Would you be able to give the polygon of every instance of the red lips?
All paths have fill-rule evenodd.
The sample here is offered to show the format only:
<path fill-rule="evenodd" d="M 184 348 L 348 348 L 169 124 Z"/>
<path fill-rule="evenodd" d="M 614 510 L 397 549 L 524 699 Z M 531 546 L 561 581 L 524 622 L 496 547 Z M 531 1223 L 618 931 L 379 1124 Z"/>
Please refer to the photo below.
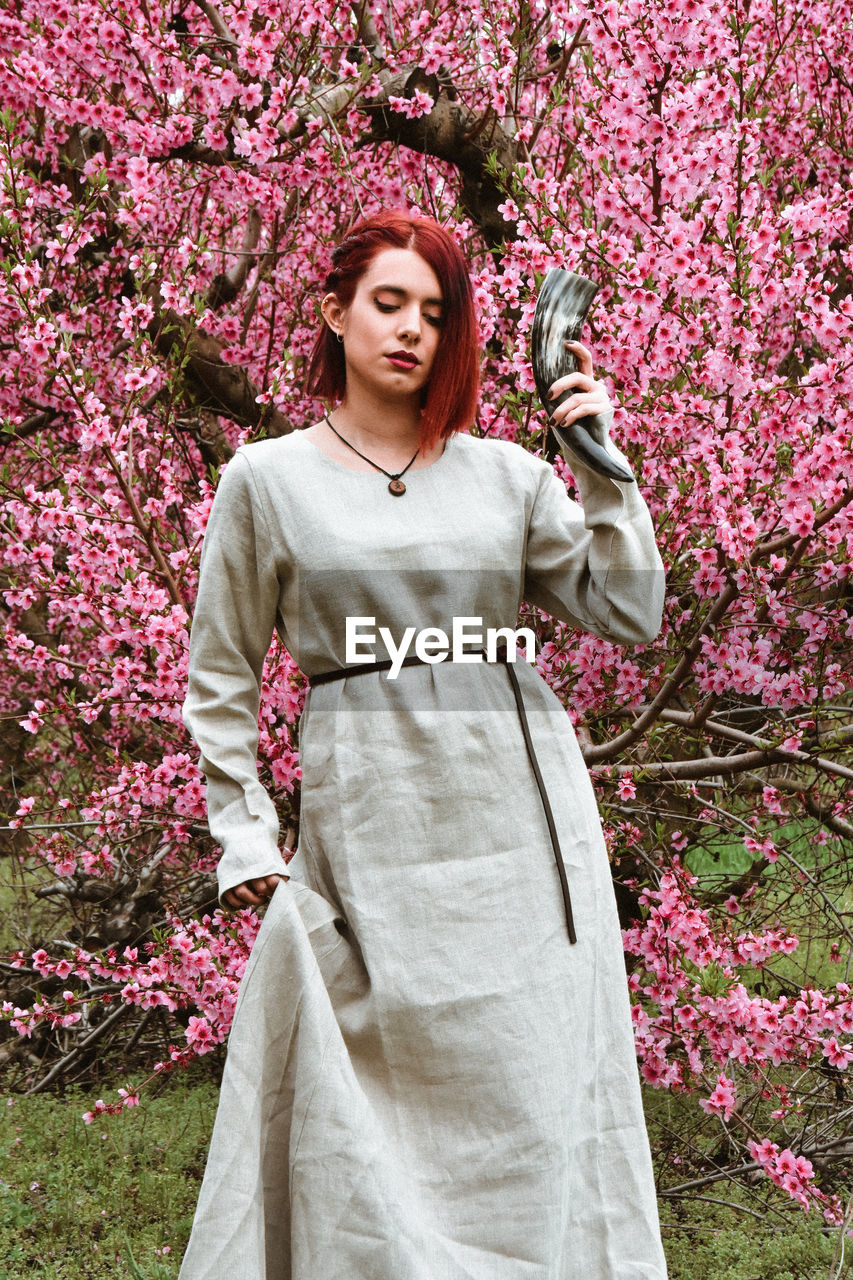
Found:
<path fill-rule="evenodd" d="M 413 353 L 401 350 L 385 356 L 396 367 L 411 369 L 420 364 L 420 360 Z"/>

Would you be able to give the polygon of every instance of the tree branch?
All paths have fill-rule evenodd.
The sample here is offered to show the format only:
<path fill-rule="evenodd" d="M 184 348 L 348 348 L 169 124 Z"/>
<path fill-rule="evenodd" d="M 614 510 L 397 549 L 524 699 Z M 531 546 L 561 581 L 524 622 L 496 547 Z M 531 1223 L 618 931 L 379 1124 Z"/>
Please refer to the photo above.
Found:
<path fill-rule="evenodd" d="M 659 1194 L 663 1197 L 679 1196 L 688 1191 L 725 1179 L 734 1178 L 753 1171 L 763 1170 L 763 1166 L 754 1160 L 732 1168 L 719 1168 L 714 1172 L 680 1184 L 675 1187 L 662 1190 Z M 837 1139 L 830 1141 L 819 1147 L 798 1147 L 798 1154 L 814 1159 L 847 1159 L 853 1150 L 853 1140 L 848 1134 Z"/>
<path fill-rule="evenodd" d="M 660 715 L 690 671 L 701 648 L 702 638 L 711 631 L 724 616 L 740 592 L 733 582 L 729 582 L 722 591 L 670 674 L 653 700 L 630 728 L 608 743 L 598 744 L 587 749 L 584 757 L 588 764 L 610 760 L 640 739 Z M 799 554 L 819 530 L 853 500 L 853 488 L 849 488 L 828 507 L 816 516 L 811 532 L 805 538 L 789 535 L 759 544 L 753 550 L 749 558 L 750 565 L 755 565 L 767 556 L 796 543 L 795 555 Z"/>
<path fill-rule="evenodd" d="M 261 218 L 257 207 L 253 205 L 248 214 L 241 249 L 234 264 L 229 271 L 218 274 L 211 283 L 207 297 L 207 305 L 212 310 L 216 310 L 234 300 L 238 295 L 244 286 L 249 272 L 257 257 L 256 251 L 261 229 Z"/>
<path fill-rule="evenodd" d="M 184 363 L 183 376 L 193 392 L 199 407 L 228 417 L 239 424 L 251 427 L 256 431 L 264 430 L 268 436 L 282 436 L 294 430 L 294 424 L 270 404 L 259 404 L 257 400 L 260 391 L 243 367 L 226 363 L 221 356 L 224 343 L 168 308 L 162 307 L 162 300 L 156 287 L 148 294 L 155 306 L 155 317 L 147 327 L 147 332 L 159 354 Z"/>
<path fill-rule="evenodd" d="M 368 117 L 370 128 L 365 140 L 373 144 L 391 142 L 454 165 L 461 177 L 461 201 L 491 249 L 518 236 L 515 223 L 505 222 L 497 207 L 507 196 L 499 174 L 511 172 L 519 158 L 518 143 L 501 127 L 494 113 L 477 114 L 460 103 L 453 87 L 415 66 L 393 75 L 383 68 L 377 74 L 382 89 L 374 98 L 348 83 L 338 83 L 322 88 L 298 103 L 298 119 L 289 131 L 278 134 L 282 148 L 292 144 L 305 134 L 310 120 L 318 117 L 331 126 L 337 115 L 355 105 Z M 235 157 L 228 152 L 215 151 L 194 141 L 175 148 L 158 159 L 162 162 L 177 158 L 210 165 L 230 164 Z M 435 104 L 426 115 L 413 120 L 390 106 L 391 97 L 410 98 L 419 90 L 429 93 Z"/>
<path fill-rule="evenodd" d="M 362 99 L 359 106 L 369 116 L 372 142 L 393 142 L 454 165 L 460 174 L 462 202 L 491 249 L 517 237 L 516 223 L 505 221 L 498 207 L 506 198 L 506 190 L 501 180 L 501 173 L 510 174 L 519 158 L 518 143 L 504 131 L 493 114 L 478 115 L 445 93 L 437 77 L 427 75 L 415 67 L 409 74 L 387 79 L 381 94 L 373 100 Z M 411 119 L 390 107 L 388 99 L 393 96 L 412 97 L 417 90 L 429 93 L 434 100 L 433 110 L 420 118 Z"/>
<path fill-rule="evenodd" d="M 735 728 L 719 721 L 708 719 L 702 726 L 704 730 L 713 736 L 741 745 L 745 745 L 763 750 L 774 750 L 773 746 L 757 736 Z M 814 741 L 821 744 L 844 745 L 853 741 L 853 725 L 849 725 L 841 729 L 814 735 Z M 692 713 L 673 710 L 664 710 L 659 717 L 662 721 L 678 725 L 689 730 L 695 727 L 692 722 Z M 816 758 L 810 754 L 802 751 L 794 751 L 787 753 L 793 759 L 809 764 Z"/>
<path fill-rule="evenodd" d="M 591 746 L 583 754 L 588 765 L 609 760 L 639 740 L 658 718 L 663 710 L 679 688 L 682 681 L 690 671 L 700 650 L 703 636 L 713 629 L 726 613 L 738 594 L 738 590 L 731 582 L 723 590 L 656 696 L 630 728 L 609 742 Z"/>
<path fill-rule="evenodd" d="M 0 443 L 7 444 L 30 437 L 46 427 L 51 426 L 59 416 L 59 411 L 51 407 L 45 407 L 44 409 L 30 416 L 18 424 L 12 424 L 11 430 L 0 433 Z"/>
<path fill-rule="evenodd" d="M 727 756 L 711 756 L 672 762 L 641 763 L 637 765 L 616 766 L 616 772 L 620 775 L 627 772 L 645 777 L 665 777 L 677 780 L 695 780 L 715 776 L 727 776 L 778 763 L 803 763 L 821 771 L 853 781 L 853 770 L 822 757 L 811 756 L 803 752 L 790 752 L 780 748 L 768 748 L 761 750 L 749 751 Z"/>
<path fill-rule="evenodd" d="M 228 27 L 216 8 L 206 0 L 195 0 L 198 6 L 208 19 L 214 31 L 221 41 L 236 54 L 239 50 L 238 41 Z"/>
<path fill-rule="evenodd" d="M 831 808 L 829 803 L 819 793 L 815 796 L 811 794 L 811 789 L 794 779 L 783 777 L 775 777 L 768 783 L 776 790 L 799 797 L 803 802 L 808 813 L 825 827 L 845 839 L 853 840 L 853 825 L 836 815 Z M 769 781 L 754 774 L 751 778 L 757 788 L 763 789 Z"/>
<path fill-rule="evenodd" d="M 71 1066 L 75 1060 L 125 1016 L 134 1006 L 127 1004 L 123 1004 L 115 1010 L 87 1036 L 81 1041 L 74 1045 L 69 1052 L 52 1067 L 45 1076 L 28 1090 L 25 1097 L 42 1091 L 54 1080 Z"/>
<path fill-rule="evenodd" d="M 372 60 L 380 65 L 385 56 L 372 11 L 369 0 L 354 0 L 351 7 L 357 23 L 357 39 L 368 52 Z"/>

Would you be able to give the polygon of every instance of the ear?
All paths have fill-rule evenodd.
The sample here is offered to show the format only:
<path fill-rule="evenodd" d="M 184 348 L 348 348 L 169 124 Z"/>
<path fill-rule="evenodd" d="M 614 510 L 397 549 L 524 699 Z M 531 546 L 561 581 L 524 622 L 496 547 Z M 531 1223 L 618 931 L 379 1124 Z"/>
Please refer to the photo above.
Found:
<path fill-rule="evenodd" d="M 341 304 L 335 293 L 328 293 L 321 302 L 321 311 L 325 321 L 335 334 L 339 336 L 342 334 L 345 309 Z"/>

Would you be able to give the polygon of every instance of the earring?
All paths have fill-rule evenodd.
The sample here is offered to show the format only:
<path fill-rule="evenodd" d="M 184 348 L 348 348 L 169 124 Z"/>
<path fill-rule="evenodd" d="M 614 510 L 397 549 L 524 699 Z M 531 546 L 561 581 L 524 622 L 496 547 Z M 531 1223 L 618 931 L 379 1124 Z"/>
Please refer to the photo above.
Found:
<path fill-rule="evenodd" d="M 336 333 L 336 336 L 338 343 L 343 344 L 344 340 L 342 333 Z"/>

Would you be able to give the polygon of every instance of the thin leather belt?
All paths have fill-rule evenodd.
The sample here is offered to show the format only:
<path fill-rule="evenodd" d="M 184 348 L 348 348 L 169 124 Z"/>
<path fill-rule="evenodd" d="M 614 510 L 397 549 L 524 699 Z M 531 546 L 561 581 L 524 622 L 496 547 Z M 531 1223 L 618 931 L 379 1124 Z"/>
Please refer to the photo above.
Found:
<path fill-rule="evenodd" d="M 508 661 L 506 647 L 499 647 L 495 659 L 506 667 L 512 688 L 528 755 L 543 806 L 560 880 L 569 939 L 572 944 L 577 942 L 567 876 L 552 811 L 533 745 L 525 709 L 513 662 Z M 392 658 L 334 669 L 309 677 L 311 686 L 372 672 L 389 669 L 393 665 Z M 424 663 L 417 655 L 407 655 L 401 662 L 402 667 Z M 482 649 L 473 652 L 485 653 Z"/>

